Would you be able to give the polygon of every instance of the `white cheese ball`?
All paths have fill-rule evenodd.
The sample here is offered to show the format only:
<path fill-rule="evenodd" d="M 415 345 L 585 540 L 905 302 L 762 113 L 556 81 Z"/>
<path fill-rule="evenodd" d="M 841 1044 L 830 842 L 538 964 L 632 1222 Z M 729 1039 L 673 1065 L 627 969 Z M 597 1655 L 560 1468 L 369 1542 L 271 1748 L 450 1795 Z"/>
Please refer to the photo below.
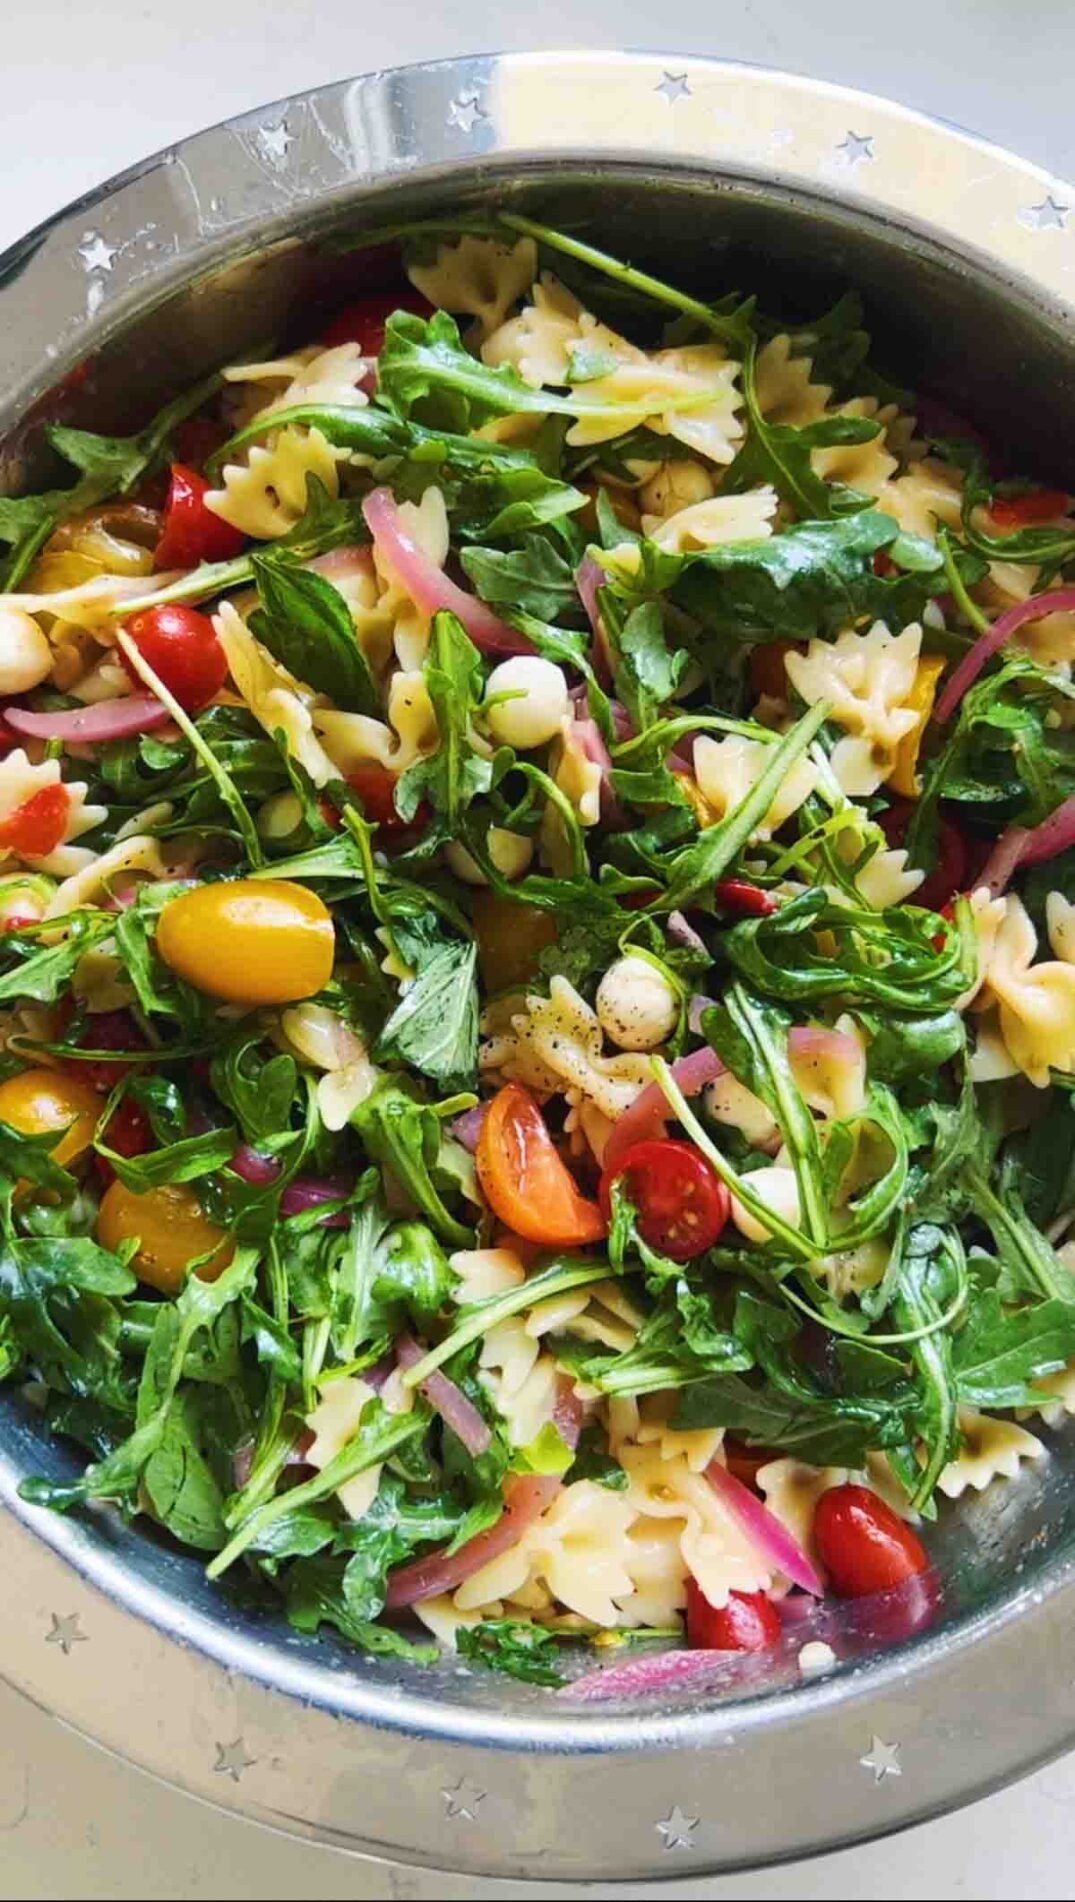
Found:
<path fill-rule="evenodd" d="M 663 973 L 647 959 L 630 955 L 617 960 L 602 977 L 596 996 L 597 1016 L 605 1035 L 620 1048 L 632 1051 L 654 1050 L 672 1034 L 679 1017 L 679 999 L 675 990 Z"/>
<path fill-rule="evenodd" d="M 303 807 L 298 795 L 289 790 L 270 796 L 259 809 L 256 822 L 260 837 L 270 841 L 286 838 L 297 829 L 303 818 Z"/>
<path fill-rule="evenodd" d="M 779 1163 L 743 1172 L 742 1178 L 762 1205 L 794 1226 L 801 1220 L 797 1179 L 793 1168 Z M 731 1207 L 732 1221 L 747 1240 L 763 1243 L 772 1240 L 772 1232 L 733 1195 Z"/>
<path fill-rule="evenodd" d="M 489 857 L 496 870 L 509 880 L 519 877 L 526 871 L 533 854 L 533 842 L 528 838 L 497 827 L 490 827 L 486 841 Z M 446 860 L 453 873 L 463 882 L 476 887 L 488 884 L 484 874 L 468 850 L 460 842 L 453 841 L 445 849 Z"/>
<path fill-rule="evenodd" d="M 557 665 L 537 655 L 518 655 L 499 663 L 489 676 L 486 687 L 487 702 L 503 692 L 520 696 L 489 706 L 486 717 L 489 730 L 495 739 L 519 751 L 525 751 L 544 745 L 560 733 L 562 719 L 571 711 L 566 677 Z"/>
<path fill-rule="evenodd" d="M 33 616 L 19 608 L 0 606 L 0 694 L 7 696 L 25 692 L 41 684 L 50 674 L 53 662 L 49 642 Z"/>

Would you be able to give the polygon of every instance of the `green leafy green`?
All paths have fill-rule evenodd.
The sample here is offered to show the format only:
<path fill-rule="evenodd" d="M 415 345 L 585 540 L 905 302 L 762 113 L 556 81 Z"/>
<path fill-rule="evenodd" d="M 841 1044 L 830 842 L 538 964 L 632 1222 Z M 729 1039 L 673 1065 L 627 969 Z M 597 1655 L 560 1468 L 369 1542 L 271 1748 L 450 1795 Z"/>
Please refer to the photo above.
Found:
<path fill-rule="evenodd" d="M 298 680 L 325 694 L 345 710 L 374 715 L 380 711 L 379 696 L 344 597 L 326 577 L 263 553 L 250 558 L 262 608 L 251 617 L 251 628 L 259 640 Z"/>

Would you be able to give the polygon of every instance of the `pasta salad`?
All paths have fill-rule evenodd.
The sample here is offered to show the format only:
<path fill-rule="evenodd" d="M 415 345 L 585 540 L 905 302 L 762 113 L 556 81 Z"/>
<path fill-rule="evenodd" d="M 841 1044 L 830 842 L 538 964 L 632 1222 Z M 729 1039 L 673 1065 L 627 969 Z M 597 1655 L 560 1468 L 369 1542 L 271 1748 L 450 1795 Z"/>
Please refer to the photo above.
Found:
<path fill-rule="evenodd" d="M 48 427 L 63 474 L 49 491 L 0 502 L 0 1371 L 84 1457 L 73 1478 L 27 1480 L 25 1498 L 63 1512 L 97 1501 L 155 1522 L 307 1633 L 326 1627 L 367 1652 L 429 1660 L 442 1649 L 583 1698 L 684 1681 L 684 1655 L 773 1650 L 816 1599 L 890 1595 L 921 1625 L 936 1605 L 928 1542 L 938 1505 L 1047 1457 L 1045 1434 L 1075 1408 L 1075 1193 L 1071 1142 L 1075 1046 L 1075 516 L 1069 495 L 1024 481 L 970 425 L 880 375 L 853 295 L 812 323 L 776 321 L 752 298 L 685 293 L 570 235 L 509 215 L 391 233 L 400 280 L 184 394 L 131 438 Z"/>

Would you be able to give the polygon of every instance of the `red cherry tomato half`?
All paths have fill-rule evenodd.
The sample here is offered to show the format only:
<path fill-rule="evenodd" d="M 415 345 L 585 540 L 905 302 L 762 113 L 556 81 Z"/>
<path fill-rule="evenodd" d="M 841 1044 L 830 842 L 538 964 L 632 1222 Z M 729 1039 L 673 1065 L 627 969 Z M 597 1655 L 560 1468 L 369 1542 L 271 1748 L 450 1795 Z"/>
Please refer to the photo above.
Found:
<path fill-rule="evenodd" d="M 770 915 L 778 909 L 778 902 L 771 894 L 748 881 L 735 879 L 717 881 L 714 890 L 714 896 L 718 904 L 728 910 L 743 916 L 757 917 Z"/>
<path fill-rule="evenodd" d="M 371 764 L 355 769 L 346 776 L 348 785 L 358 794 L 367 820 L 373 824 L 394 829 L 402 828 L 406 823 L 397 810 L 394 796 L 397 777 L 382 766 Z"/>
<path fill-rule="evenodd" d="M 371 292 L 339 312 L 323 331 L 321 341 L 328 348 L 354 342 L 358 344 L 363 356 L 376 357 L 383 347 L 388 319 L 398 310 L 405 310 L 426 317 L 432 314 L 432 305 L 409 285 L 401 285 L 397 290 Z"/>
<path fill-rule="evenodd" d="M 1035 489 L 1016 496 L 995 498 L 990 510 L 994 524 L 1005 532 L 1032 525 L 1051 522 L 1067 513 L 1071 504 L 1068 495 L 1058 490 Z"/>
<path fill-rule="evenodd" d="M 711 1605 L 694 1579 L 687 1578 L 687 1634 L 690 1648 L 746 1652 L 758 1652 L 771 1648 L 780 1641 L 783 1629 L 779 1615 L 765 1592 L 746 1593 L 732 1592 L 726 1605 L 718 1609 Z"/>
<path fill-rule="evenodd" d="M 70 798 L 68 791 L 59 781 L 37 791 L 0 823 L 0 847 L 26 858 L 44 858 L 57 849 L 65 834 Z"/>
<path fill-rule="evenodd" d="M 851 1483 L 832 1488 L 821 1496 L 814 1515 L 814 1541 L 833 1590 L 838 1596 L 850 1598 L 890 1591 L 929 1569 L 928 1554 L 913 1530 L 873 1490 Z"/>
<path fill-rule="evenodd" d="M 204 504 L 211 486 L 207 479 L 192 468 L 180 463 L 171 465 L 171 482 L 165 506 L 163 531 L 154 552 L 154 564 L 158 570 L 195 568 L 202 562 L 222 562 L 234 559 L 245 547 L 245 536 Z"/>
<path fill-rule="evenodd" d="M 222 687 L 228 672 L 226 656 L 209 618 L 188 606 L 164 603 L 131 618 L 124 629 L 145 660 L 183 708 L 189 712 L 201 711 Z M 144 691 L 144 684 L 125 654 L 124 663 L 135 685 Z"/>
<path fill-rule="evenodd" d="M 700 1152 L 686 1141 L 657 1138 L 633 1144 L 601 1178 L 598 1198 L 606 1221 L 610 1218 L 612 1183 L 625 1178 L 626 1191 L 639 1212 L 638 1227 L 643 1240 L 653 1249 L 677 1261 L 688 1261 L 711 1247 L 722 1232 L 730 1212 L 730 1193 Z"/>
<path fill-rule="evenodd" d="M 177 454 L 178 462 L 192 469 L 200 469 L 208 460 L 228 439 L 230 432 L 220 420 L 204 415 L 195 415 L 186 418 L 176 426 L 172 436 L 172 442 Z"/>

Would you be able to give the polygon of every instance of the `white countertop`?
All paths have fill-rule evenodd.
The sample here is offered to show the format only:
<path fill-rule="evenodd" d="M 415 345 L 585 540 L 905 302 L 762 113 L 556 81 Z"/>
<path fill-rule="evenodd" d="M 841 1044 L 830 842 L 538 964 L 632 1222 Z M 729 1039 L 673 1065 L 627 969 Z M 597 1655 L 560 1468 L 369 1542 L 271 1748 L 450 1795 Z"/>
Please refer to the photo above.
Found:
<path fill-rule="evenodd" d="M 890 95 L 1009 144 L 1064 176 L 1075 176 L 1075 124 L 1070 103 L 1075 17 L 1070 0 L 1040 0 L 1031 10 L 1004 0 L 908 0 L 886 12 L 854 0 L 744 0 L 669 0 L 658 15 L 635 0 L 544 0 L 532 9 L 459 0 L 407 0 L 384 13 L 343 0 L 297 0 L 276 8 L 261 0 L 189 0 L 168 7 L 137 0 L 11 0 L 4 22 L 4 111 L 0 118 L 0 247 L 113 171 L 213 120 L 351 72 L 467 52 L 608 44 L 716 55 L 789 68 Z M 257 1897 L 522 1897 L 567 1893 L 548 1885 L 494 1884 L 373 1864 L 285 1839 L 198 1805 L 92 1749 L 0 1686 L 0 1897 L 134 1898 Z M 1075 1756 L 970 1809 L 886 1841 L 754 1876 L 589 1890 L 594 1896 L 690 1895 L 725 1902 L 793 1896 L 1059 1898 L 1071 1895 Z"/>

